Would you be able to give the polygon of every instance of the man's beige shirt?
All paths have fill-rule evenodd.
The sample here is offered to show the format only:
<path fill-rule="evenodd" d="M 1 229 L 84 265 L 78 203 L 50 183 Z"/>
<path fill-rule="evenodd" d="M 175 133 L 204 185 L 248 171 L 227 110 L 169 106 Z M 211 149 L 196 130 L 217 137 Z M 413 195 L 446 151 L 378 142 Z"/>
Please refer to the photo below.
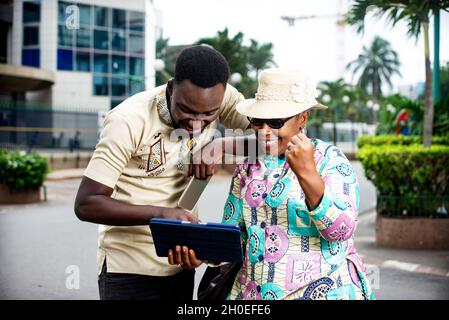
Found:
<path fill-rule="evenodd" d="M 165 85 L 151 90 L 139 93 L 129 98 L 108 113 L 105 119 L 99 142 L 84 174 L 87 177 L 114 189 L 111 197 L 120 201 L 136 205 L 152 205 L 176 208 L 178 200 L 189 180 L 186 176 L 187 166 L 179 166 L 179 154 L 182 142 L 181 138 L 175 139 L 169 138 L 175 129 L 161 117 L 157 104 L 166 103 Z M 181 267 L 169 265 L 166 257 L 157 257 L 149 225 L 125 227 L 99 225 L 97 268 L 99 275 L 105 258 L 108 272 L 163 276 L 172 275 L 180 271 Z M 219 118 L 220 123 L 228 128 L 245 130 L 249 124 L 248 120 L 235 110 L 236 103 L 244 99 L 236 89 L 228 85 L 224 96 Z"/>

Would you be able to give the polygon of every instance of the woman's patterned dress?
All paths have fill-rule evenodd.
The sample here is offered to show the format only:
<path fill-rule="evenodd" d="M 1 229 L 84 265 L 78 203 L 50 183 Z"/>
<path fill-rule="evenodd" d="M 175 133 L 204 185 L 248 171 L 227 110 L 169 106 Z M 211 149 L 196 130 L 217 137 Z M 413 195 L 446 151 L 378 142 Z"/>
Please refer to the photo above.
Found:
<path fill-rule="evenodd" d="M 224 210 L 223 223 L 236 224 L 241 225 L 245 255 L 244 264 L 236 278 L 229 299 L 374 299 L 365 271 L 364 266 L 355 250 L 353 237 L 356 223 L 359 201 L 359 188 L 356 176 L 349 161 L 339 149 L 318 139 L 312 139 L 316 168 L 325 183 L 325 189 L 321 204 L 310 212 L 305 202 L 305 196 L 295 174 L 290 170 L 283 155 L 272 158 L 268 156 L 257 160 L 255 164 L 246 163 L 237 166 L 233 178 L 230 192 Z"/>

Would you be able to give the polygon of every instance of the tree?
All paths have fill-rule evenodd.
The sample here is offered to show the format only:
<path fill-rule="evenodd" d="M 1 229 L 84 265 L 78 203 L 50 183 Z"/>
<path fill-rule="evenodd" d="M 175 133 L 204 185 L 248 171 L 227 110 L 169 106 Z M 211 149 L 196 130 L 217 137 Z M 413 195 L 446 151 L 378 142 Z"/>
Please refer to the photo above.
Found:
<path fill-rule="evenodd" d="M 367 119 L 369 119 L 369 110 L 367 107 L 367 102 L 369 99 L 369 97 L 364 89 L 359 86 L 348 86 L 348 90 L 347 95 L 349 98 L 349 102 L 344 104 L 344 114 L 348 117 L 351 122 L 367 122 Z"/>
<path fill-rule="evenodd" d="M 348 85 L 341 78 L 335 81 L 324 81 L 320 83 L 318 87 L 320 91 L 322 96 L 321 100 L 325 103 L 329 103 L 328 108 L 329 106 L 330 117 L 333 124 L 333 142 L 335 146 L 337 143 L 337 137 L 336 122 L 341 119 L 342 121 L 343 97 L 348 95 L 349 89 Z"/>
<path fill-rule="evenodd" d="M 217 36 L 213 37 L 205 38 L 200 38 L 195 44 L 206 44 L 211 46 L 218 51 L 225 57 L 228 62 L 231 72 L 237 72 L 244 76 L 248 71 L 248 49 L 243 44 L 244 33 L 239 32 L 231 38 L 229 36 L 229 32 L 227 28 L 222 31 L 218 31 Z"/>
<path fill-rule="evenodd" d="M 169 38 L 160 37 L 156 42 L 156 59 L 160 59 L 164 61 L 165 65 L 164 70 L 156 72 L 156 86 L 161 85 L 167 82 L 174 74 L 175 63 L 178 51 L 177 47 L 169 46 Z"/>
<path fill-rule="evenodd" d="M 446 62 L 446 65 L 443 65 L 440 69 L 440 92 L 445 93 L 449 93 L 449 62 Z"/>
<path fill-rule="evenodd" d="M 207 38 L 201 38 L 194 44 L 202 44 L 211 46 L 222 54 L 228 62 L 231 73 L 240 73 L 242 77 L 241 82 L 232 84 L 246 97 L 253 97 L 257 89 L 258 83 L 257 79 L 258 73 L 262 70 L 276 64 L 274 63 L 272 50 L 274 46 L 270 43 L 264 43 L 260 44 L 251 38 L 249 47 L 244 45 L 244 34 L 239 32 L 231 38 L 226 27 L 223 31 L 218 31 L 216 36 Z M 159 38 L 156 43 L 156 59 L 162 59 L 165 63 L 165 69 L 161 72 L 156 72 L 156 84 L 159 85 L 164 83 L 174 75 L 175 62 L 179 52 L 187 46 L 169 46 L 169 38 Z M 249 76 L 249 71 L 253 71 L 257 77 Z"/>
<path fill-rule="evenodd" d="M 435 104 L 434 109 L 435 107 L 435 117 L 434 128 L 435 134 L 443 135 L 447 135 L 449 131 L 449 95 L 446 94 L 449 92 L 449 62 L 448 62 L 440 68 L 440 92 L 443 94 L 439 102 Z"/>
<path fill-rule="evenodd" d="M 251 43 L 248 49 L 248 58 L 249 70 L 256 72 L 256 80 L 260 72 L 260 71 L 271 66 L 276 66 L 276 65 L 273 59 L 273 52 L 272 54 L 273 44 L 271 43 L 259 44 L 255 39 L 250 39 Z"/>
<path fill-rule="evenodd" d="M 433 123 L 434 113 L 432 97 L 432 74 L 430 62 L 429 37 L 429 16 L 441 10 L 449 11 L 449 2 L 446 0 L 355 0 L 355 3 L 347 14 L 347 23 L 356 27 L 357 32 L 363 33 L 365 24 L 365 18 L 367 11 L 373 11 L 376 18 L 386 15 L 388 20 L 394 26 L 400 21 L 405 21 L 408 26 L 408 35 L 417 39 L 423 30 L 424 40 L 425 70 L 425 99 L 423 133 L 423 142 L 424 146 L 430 146 L 432 137 Z"/>
<path fill-rule="evenodd" d="M 242 78 L 241 82 L 233 85 L 246 97 L 253 97 L 257 89 L 258 83 L 257 78 L 260 71 L 275 64 L 272 51 L 273 47 L 272 43 L 264 43 L 260 44 L 251 38 L 249 47 L 244 45 L 244 34 L 239 32 L 231 38 L 226 27 L 223 31 L 218 31 L 217 35 L 213 37 L 199 39 L 195 44 L 206 44 L 211 46 L 223 54 L 229 65 L 231 74 L 237 72 L 241 74 Z M 256 77 L 249 76 L 249 71 L 254 71 Z"/>
<path fill-rule="evenodd" d="M 357 82 L 360 87 L 364 88 L 366 92 L 371 92 L 372 97 L 377 101 L 382 97 L 382 87 L 384 83 L 387 83 L 390 88 L 392 87 L 391 78 L 394 74 L 400 75 L 399 68 L 400 64 L 397 53 L 392 49 L 389 42 L 379 37 L 375 37 L 370 47 L 363 47 L 362 52 L 356 59 L 348 64 L 347 68 L 352 71 L 354 75 L 360 74 L 359 78 Z"/>

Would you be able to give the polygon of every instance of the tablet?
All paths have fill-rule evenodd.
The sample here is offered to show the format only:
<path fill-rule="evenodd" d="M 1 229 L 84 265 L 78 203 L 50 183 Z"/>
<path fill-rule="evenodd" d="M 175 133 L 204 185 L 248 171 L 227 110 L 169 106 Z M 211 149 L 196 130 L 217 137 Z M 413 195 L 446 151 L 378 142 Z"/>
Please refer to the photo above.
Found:
<path fill-rule="evenodd" d="M 206 179 L 198 179 L 194 177 L 191 179 L 186 188 L 183 192 L 178 202 L 178 206 L 187 210 L 191 212 L 198 201 L 202 193 L 206 187 L 211 178 L 210 176 Z"/>
<path fill-rule="evenodd" d="M 216 262 L 240 262 L 244 259 L 240 237 L 240 228 L 236 225 L 232 225 L 216 223 L 192 223 L 178 220 L 154 218 L 150 220 L 150 226 L 156 250 L 157 255 L 161 257 L 167 257 L 169 249 L 175 250 L 176 245 L 185 246 L 194 250 L 198 259 Z"/>

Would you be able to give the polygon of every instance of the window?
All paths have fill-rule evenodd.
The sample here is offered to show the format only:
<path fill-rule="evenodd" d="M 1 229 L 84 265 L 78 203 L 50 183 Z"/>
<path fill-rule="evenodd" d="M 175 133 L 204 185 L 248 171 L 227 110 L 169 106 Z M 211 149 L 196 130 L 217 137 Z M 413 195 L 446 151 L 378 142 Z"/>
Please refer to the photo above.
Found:
<path fill-rule="evenodd" d="M 129 57 L 129 71 L 130 75 L 144 76 L 144 59 L 142 58 L 133 57 Z"/>
<path fill-rule="evenodd" d="M 27 2 L 23 2 L 23 23 L 39 23 L 40 21 L 40 3 L 37 1 L 25 1 Z"/>
<path fill-rule="evenodd" d="M 79 13 L 80 25 L 89 26 L 91 25 L 91 7 L 87 5 L 77 4 L 77 5 L 79 9 Z"/>
<path fill-rule="evenodd" d="M 94 72 L 99 73 L 109 73 L 108 55 L 106 54 L 100 54 L 96 53 L 95 55 L 94 53 Z"/>
<path fill-rule="evenodd" d="M 40 1 L 24 1 L 22 5 L 22 18 L 23 24 L 22 35 L 23 33 L 22 42 L 23 47 L 22 50 L 22 65 L 34 67 L 40 67 L 40 51 L 39 47 L 40 41 L 39 37 L 40 27 Z"/>
<path fill-rule="evenodd" d="M 94 76 L 93 81 L 93 87 L 94 95 L 108 95 L 108 78 L 103 76 Z"/>
<path fill-rule="evenodd" d="M 58 34 L 57 65 L 59 70 L 67 70 L 81 72 L 91 72 L 93 76 L 93 94 L 110 96 L 117 101 L 122 100 L 131 93 L 141 92 L 144 88 L 145 62 L 145 16 L 144 12 L 126 10 L 86 4 L 84 0 L 82 4 L 68 0 L 62 0 L 58 2 Z M 23 49 L 38 49 L 39 44 L 39 27 L 36 22 L 24 24 L 27 29 L 27 36 L 23 40 L 29 47 Z M 65 12 L 69 6 L 77 6 L 79 13 L 79 28 L 66 28 L 66 21 L 74 11 Z M 39 53 L 33 52 L 22 58 L 30 63 L 37 63 L 29 61 L 39 61 Z M 29 10 L 35 13 L 37 8 L 39 13 L 40 7 Z M 31 21 L 37 20 L 34 18 L 26 18 Z"/>
<path fill-rule="evenodd" d="M 107 31 L 95 30 L 94 31 L 94 48 L 97 49 L 104 50 L 108 50 L 109 48 L 109 36 Z"/>
<path fill-rule="evenodd" d="M 126 62 L 125 56 L 119 56 L 113 55 L 111 59 L 111 72 L 114 74 L 125 74 L 127 73 Z"/>
<path fill-rule="evenodd" d="M 144 42 L 143 35 L 141 34 L 130 34 L 129 37 L 129 51 L 133 53 L 144 53 Z"/>
<path fill-rule="evenodd" d="M 84 27 L 80 27 L 80 29 L 78 30 L 76 30 L 76 45 L 77 47 L 86 48 L 90 48 L 91 44 L 90 43 L 91 38 L 90 31 L 91 33 L 90 29 Z"/>
<path fill-rule="evenodd" d="M 110 108 L 112 109 L 119 105 L 120 103 L 124 101 L 124 99 L 111 99 L 111 103 Z"/>
<path fill-rule="evenodd" d="M 126 94 L 126 78 L 122 77 L 118 78 L 119 77 L 113 77 L 111 80 L 111 91 L 112 96 L 125 96 Z"/>
<path fill-rule="evenodd" d="M 22 52 L 22 65 L 34 67 L 39 67 L 40 65 L 40 50 L 38 49 L 23 49 Z"/>
<path fill-rule="evenodd" d="M 123 31 L 114 31 L 112 34 L 112 50 L 115 51 L 126 51 L 126 43 L 125 32 Z"/>
<path fill-rule="evenodd" d="M 73 70 L 73 52 L 72 50 L 64 49 L 58 49 L 57 54 L 57 60 L 58 70 L 69 70 L 67 71 Z"/>
<path fill-rule="evenodd" d="M 76 71 L 83 71 L 88 72 L 91 70 L 90 65 L 90 54 L 89 52 L 77 51 L 76 54 Z"/>
<path fill-rule="evenodd" d="M 112 27 L 118 29 L 123 29 L 123 31 L 126 27 L 126 11 L 118 9 L 112 9 Z"/>
<path fill-rule="evenodd" d="M 144 83 L 143 78 L 139 77 L 130 77 L 129 80 L 129 95 L 131 95 L 135 94 L 144 90 Z"/>
<path fill-rule="evenodd" d="M 73 43 L 73 34 L 74 30 L 68 28 L 64 25 L 59 25 L 58 28 L 58 45 L 63 46 L 72 47 Z"/>
<path fill-rule="evenodd" d="M 39 27 L 37 26 L 25 26 L 23 30 L 24 30 L 23 37 L 23 45 L 26 46 L 35 46 L 39 45 Z"/>
<path fill-rule="evenodd" d="M 104 27 L 110 27 L 110 19 L 109 14 L 110 10 L 108 8 L 100 7 L 95 7 L 94 10 L 94 22 L 95 26 Z"/>
<path fill-rule="evenodd" d="M 69 5 L 73 5 L 72 4 L 64 2 L 59 2 L 58 7 L 58 22 L 65 25 L 67 17 L 66 9 Z"/>
<path fill-rule="evenodd" d="M 129 14 L 129 29 L 135 31 L 144 31 L 145 16 L 144 13 L 140 12 L 130 11 Z"/>

